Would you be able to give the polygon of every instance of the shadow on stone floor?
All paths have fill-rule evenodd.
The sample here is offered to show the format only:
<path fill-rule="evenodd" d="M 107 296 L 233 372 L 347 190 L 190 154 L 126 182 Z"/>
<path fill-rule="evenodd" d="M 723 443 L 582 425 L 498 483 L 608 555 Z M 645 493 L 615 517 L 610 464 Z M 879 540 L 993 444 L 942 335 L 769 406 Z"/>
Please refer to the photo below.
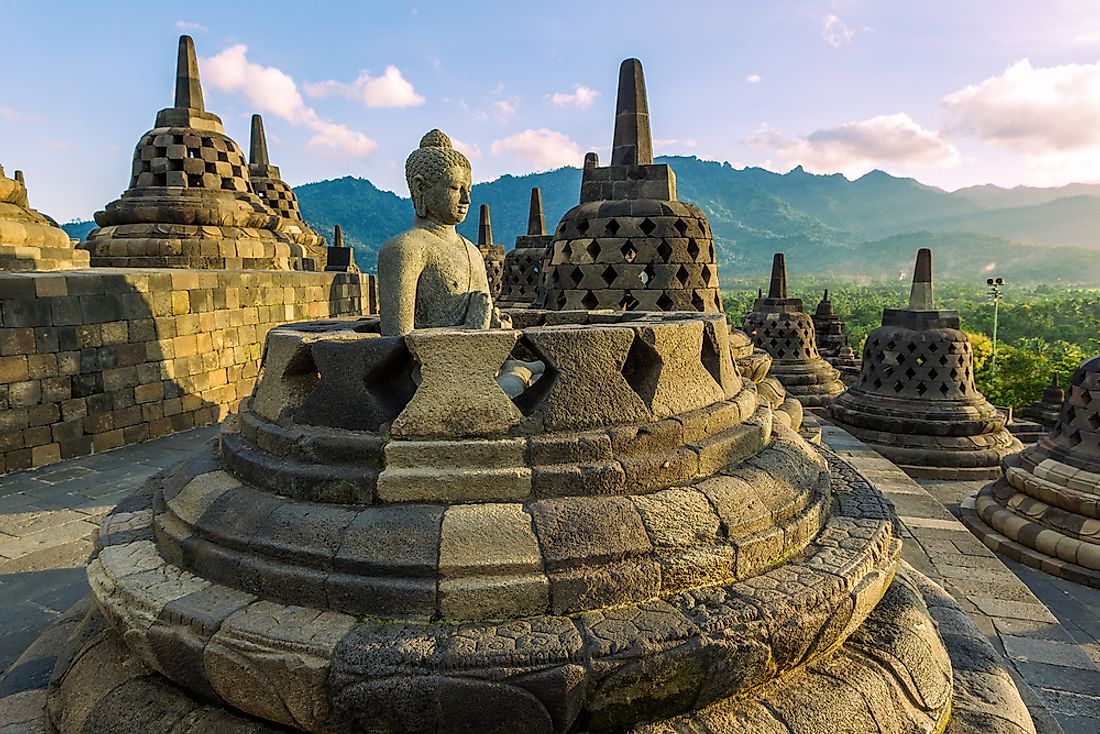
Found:
<path fill-rule="evenodd" d="M 5 671 L 57 616 L 73 605 L 89 591 L 83 565 L 75 567 L 0 574 L 0 671 Z"/>

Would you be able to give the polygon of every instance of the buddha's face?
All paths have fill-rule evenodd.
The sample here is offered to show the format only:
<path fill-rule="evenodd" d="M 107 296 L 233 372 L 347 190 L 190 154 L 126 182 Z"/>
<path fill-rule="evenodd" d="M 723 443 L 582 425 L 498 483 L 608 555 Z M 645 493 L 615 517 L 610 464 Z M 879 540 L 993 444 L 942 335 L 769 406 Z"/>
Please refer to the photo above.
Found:
<path fill-rule="evenodd" d="M 418 193 L 427 217 L 446 225 L 457 225 L 465 220 L 471 200 L 470 195 L 472 184 L 471 171 L 460 164 L 450 167 L 437 181 L 427 186 L 419 176 L 414 179 L 414 189 L 419 189 Z"/>

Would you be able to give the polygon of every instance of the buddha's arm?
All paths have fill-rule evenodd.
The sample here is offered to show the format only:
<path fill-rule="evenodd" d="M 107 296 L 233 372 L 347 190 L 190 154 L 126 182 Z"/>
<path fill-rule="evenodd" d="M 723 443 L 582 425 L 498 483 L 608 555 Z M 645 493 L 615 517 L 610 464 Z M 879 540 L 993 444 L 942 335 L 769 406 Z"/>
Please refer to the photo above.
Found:
<path fill-rule="evenodd" d="M 378 279 L 381 334 L 389 336 L 398 336 L 407 334 L 414 330 L 417 284 L 424 266 L 424 261 L 419 247 L 410 241 L 392 240 L 381 248 L 378 258 Z"/>
<path fill-rule="evenodd" d="M 486 271 L 482 255 L 478 249 L 470 243 L 466 242 L 469 254 L 475 264 L 479 264 L 482 266 L 473 268 L 471 283 L 470 305 L 464 325 L 469 328 L 482 329 L 489 328 L 492 314 L 492 299 L 490 294 Z"/>

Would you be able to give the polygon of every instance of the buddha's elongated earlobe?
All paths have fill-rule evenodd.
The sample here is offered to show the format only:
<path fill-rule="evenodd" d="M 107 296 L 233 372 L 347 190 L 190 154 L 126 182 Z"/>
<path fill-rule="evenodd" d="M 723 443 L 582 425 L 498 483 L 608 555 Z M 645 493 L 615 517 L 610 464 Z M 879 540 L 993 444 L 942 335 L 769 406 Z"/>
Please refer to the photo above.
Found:
<path fill-rule="evenodd" d="M 423 191 L 424 181 L 423 177 L 418 175 L 413 178 L 411 189 L 410 193 L 413 201 L 416 216 L 422 218 L 427 216 L 427 208 Z"/>

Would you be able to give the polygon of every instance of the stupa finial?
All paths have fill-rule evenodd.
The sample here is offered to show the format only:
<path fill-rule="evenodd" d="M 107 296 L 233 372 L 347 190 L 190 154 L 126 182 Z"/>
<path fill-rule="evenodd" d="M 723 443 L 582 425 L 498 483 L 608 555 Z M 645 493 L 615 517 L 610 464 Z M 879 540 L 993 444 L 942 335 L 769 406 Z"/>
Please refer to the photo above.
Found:
<path fill-rule="evenodd" d="M 270 166 L 266 139 L 262 117 L 258 114 L 253 114 L 251 120 L 250 155 L 249 161 L 251 165 L 262 166 Z"/>
<path fill-rule="evenodd" d="M 194 42 L 189 35 L 181 35 L 179 40 L 174 107 L 205 111 Z"/>
<path fill-rule="evenodd" d="M 929 311 L 934 310 L 932 272 L 932 251 L 926 247 L 918 250 L 911 290 L 908 311 Z"/>
<path fill-rule="evenodd" d="M 334 247 L 340 248 L 344 247 L 342 228 L 340 224 L 334 224 Z"/>
<path fill-rule="evenodd" d="M 531 193 L 527 234 L 529 236 L 541 236 L 545 234 L 545 227 L 542 202 L 541 192 L 538 187 L 533 187 Z"/>
<path fill-rule="evenodd" d="M 784 253 L 775 253 L 773 257 L 773 261 L 768 298 L 782 300 L 788 298 L 787 283 L 787 273 Z"/>
<path fill-rule="evenodd" d="M 631 166 L 653 164 L 652 139 L 644 77 L 641 63 L 638 59 L 633 58 L 622 61 L 619 77 L 611 166 L 624 165 Z"/>
<path fill-rule="evenodd" d="M 830 301 L 829 296 L 829 290 L 825 288 L 823 298 L 822 300 L 826 302 Z"/>
<path fill-rule="evenodd" d="M 492 233 L 492 228 L 489 208 L 489 204 L 481 204 L 479 212 L 478 243 L 479 247 L 491 246 L 493 244 Z"/>

